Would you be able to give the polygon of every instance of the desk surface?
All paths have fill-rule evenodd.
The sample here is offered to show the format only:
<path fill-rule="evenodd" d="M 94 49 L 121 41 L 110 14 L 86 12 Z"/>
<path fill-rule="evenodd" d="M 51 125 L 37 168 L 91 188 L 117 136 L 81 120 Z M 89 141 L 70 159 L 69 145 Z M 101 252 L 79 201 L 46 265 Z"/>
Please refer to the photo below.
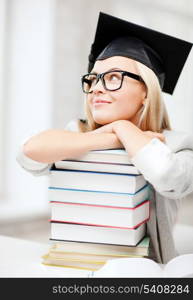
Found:
<path fill-rule="evenodd" d="M 50 246 L 49 244 L 44 244 L 8 237 L 4 236 L 0 236 L 0 277 L 34 277 L 54 277 L 67 278 L 78 277 L 76 278 L 84 277 L 88 277 L 89 271 L 69 268 L 58 267 L 46 266 L 41 264 L 42 258 L 41 260 L 42 255 L 47 253 Z"/>

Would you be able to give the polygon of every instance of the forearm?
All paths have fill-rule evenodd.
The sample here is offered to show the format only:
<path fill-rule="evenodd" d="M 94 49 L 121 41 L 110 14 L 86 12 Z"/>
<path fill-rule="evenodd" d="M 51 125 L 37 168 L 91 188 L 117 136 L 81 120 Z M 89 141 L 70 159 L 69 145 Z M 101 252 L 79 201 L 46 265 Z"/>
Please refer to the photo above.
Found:
<path fill-rule="evenodd" d="M 177 199 L 187 195 L 193 191 L 192 173 L 193 163 L 193 151 L 185 147 L 185 151 L 181 151 L 174 153 L 165 143 L 163 137 L 161 140 L 155 136 L 146 136 L 144 132 L 131 123 L 122 121 L 118 123 L 118 122 L 113 126 L 113 130 L 117 135 L 128 153 L 132 163 L 138 168 L 148 182 L 152 184 L 159 193 L 172 199 Z"/>
<path fill-rule="evenodd" d="M 36 161 L 46 163 L 52 163 L 64 159 L 76 158 L 84 154 L 89 151 L 94 150 L 100 150 L 117 148 L 122 146 L 114 133 L 100 133 L 102 134 L 91 132 L 82 133 L 76 132 L 72 132 L 64 130 L 47 130 L 37 135 L 32 137 L 24 146 L 23 150 L 26 156 Z"/>

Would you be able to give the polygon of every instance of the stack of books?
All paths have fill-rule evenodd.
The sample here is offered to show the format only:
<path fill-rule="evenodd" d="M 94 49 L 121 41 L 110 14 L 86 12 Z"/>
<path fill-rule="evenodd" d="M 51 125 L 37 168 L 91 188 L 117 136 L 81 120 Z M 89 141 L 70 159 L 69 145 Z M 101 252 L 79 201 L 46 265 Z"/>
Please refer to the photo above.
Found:
<path fill-rule="evenodd" d="M 43 260 L 44 264 L 69 267 L 85 268 L 91 270 L 98 270 L 108 259 L 123 257 L 135 257 L 148 256 L 149 242 L 149 237 L 146 236 L 146 223 L 149 218 L 148 184 L 142 175 L 135 166 L 130 163 L 128 156 L 125 150 L 116 149 L 118 150 L 105 150 L 91 151 L 85 155 L 76 160 L 66 160 L 56 162 L 50 172 L 49 200 L 51 207 L 51 238 L 52 244 L 48 254 L 44 255 Z"/>
<path fill-rule="evenodd" d="M 66 241 L 54 243 L 49 249 L 49 253 L 43 256 L 44 264 L 49 265 L 75 268 L 86 269 L 94 271 L 100 269 L 108 260 L 121 258 L 125 258 L 136 257 L 134 258 L 143 257 L 148 257 L 149 237 L 144 237 L 138 244 L 136 247 L 130 246 L 126 246 L 107 244 L 70 242 Z"/>

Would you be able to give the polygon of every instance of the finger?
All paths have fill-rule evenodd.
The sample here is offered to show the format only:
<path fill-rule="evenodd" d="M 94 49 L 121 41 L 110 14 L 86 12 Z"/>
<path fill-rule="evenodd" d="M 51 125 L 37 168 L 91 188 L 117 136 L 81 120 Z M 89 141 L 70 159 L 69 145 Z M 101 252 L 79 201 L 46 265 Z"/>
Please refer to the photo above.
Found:
<path fill-rule="evenodd" d="M 165 142 L 165 136 L 160 134 L 158 137 L 161 141 Z"/>

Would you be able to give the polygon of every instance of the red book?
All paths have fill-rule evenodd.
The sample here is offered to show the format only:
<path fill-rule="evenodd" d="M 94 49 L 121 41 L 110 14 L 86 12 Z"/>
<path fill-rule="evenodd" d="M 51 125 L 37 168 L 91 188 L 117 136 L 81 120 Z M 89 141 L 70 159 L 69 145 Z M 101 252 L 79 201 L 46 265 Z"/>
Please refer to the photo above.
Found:
<path fill-rule="evenodd" d="M 96 205 L 79 203 L 57 202 L 51 201 L 51 220 L 54 221 L 64 222 L 77 223 L 87 225 L 110 226 L 122 228 L 132 229 L 137 227 L 141 224 L 145 222 L 149 219 L 149 201 L 147 200 L 133 208 L 114 206 Z"/>
<path fill-rule="evenodd" d="M 84 242 L 86 249 L 86 243 L 93 243 L 95 246 L 97 242 L 99 244 L 109 245 L 136 246 L 139 241 L 144 237 L 146 228 L 146 224 L 144 223 L 138 227 L 134 229 L 123 228 L 110 226 L 95 226 L 83 224 L 63 222 L 57 222 L 51 221 L 51 240 L 58 241 Z M 71 247 L 74 249 L 72 243 Z M 83 247 L 84 249 L 84 244 Z"/>

